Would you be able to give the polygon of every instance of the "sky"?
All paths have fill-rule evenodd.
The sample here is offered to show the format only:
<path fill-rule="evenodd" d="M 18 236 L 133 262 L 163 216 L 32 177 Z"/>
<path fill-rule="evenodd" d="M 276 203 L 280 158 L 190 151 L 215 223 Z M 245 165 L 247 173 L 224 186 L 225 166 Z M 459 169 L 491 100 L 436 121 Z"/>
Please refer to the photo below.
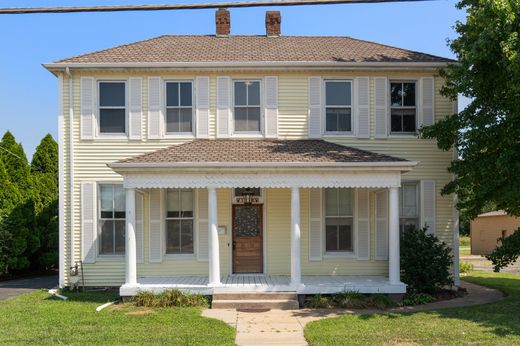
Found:
<path fill-rule="evenodd" d="M 92 13 L 11 15 L 0 15 L 0 136 L 9 129 L 23 145 L 29 160 L 42 137 L 49 133 L 57 140 L 58 87 L 57 78 L 43 68 L 41 64 L 76 55 L 166 34 L 215 34 L 214 9 L 173 11 Z M 357 4 L 231 9 L 231 34 L 265 34 L 265 10 L 280 10 L 282 17 L 282 35 L 321 35 L 348 36 L 451 58 L 455 57 L 447 45 L 447 39 L 454 39 L 456 35 L 453 26 L 457 20 L 464 21 L 465 13 L 455 8 L 455 0 L 376 4 Z M 158 0 L 90 1 L 3 0 L 0 7 L 31 7 L 169 3 Z M 201 3 L 206 1 L 194 0 L 176 1 L 170 3 Z M 466 104 L 468 100 L 460 100 L 459 107 Z"/>

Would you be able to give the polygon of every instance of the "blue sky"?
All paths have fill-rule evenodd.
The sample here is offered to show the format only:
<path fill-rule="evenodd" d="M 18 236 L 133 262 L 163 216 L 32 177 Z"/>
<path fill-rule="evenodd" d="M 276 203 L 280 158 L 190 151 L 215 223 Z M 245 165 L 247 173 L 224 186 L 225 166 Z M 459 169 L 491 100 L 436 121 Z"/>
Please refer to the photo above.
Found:
<path fill-rule="evenodd" d="M 48 132 L 57 138 L 57 79 L 42 67 L 42 63 L 165 34 L 214 34 L 214 10 L 188 10 L 182 11 L 92 13 L 21 15 L 0 15 L 1 48 L 0 61 L 0 135 L 9 129 L 23 145 L 30 159 L 40 139 Z M 349 36 L 447 57 L 454 57 L 445 43 L 448 38 L 455 38 L 453 27 L 456 20 L 464 20 L 464 12 L 455 8 L 455 1 L 427 1 L 414 3 L 358 4 L 287 7 L 278 8 L 282 13 L 282 35 L 330 35 Z M 231 34 L 265 34 L 264 21 L 266 8 L 248 8 L 244 9 L 231 9 Z M 0 7 L 21 7 L 81 5 L 162 3 L 158 0 L 150 1 L 73 1 L 3 0 Z M 185 4 L 203 1 L 171 1 Z"/>

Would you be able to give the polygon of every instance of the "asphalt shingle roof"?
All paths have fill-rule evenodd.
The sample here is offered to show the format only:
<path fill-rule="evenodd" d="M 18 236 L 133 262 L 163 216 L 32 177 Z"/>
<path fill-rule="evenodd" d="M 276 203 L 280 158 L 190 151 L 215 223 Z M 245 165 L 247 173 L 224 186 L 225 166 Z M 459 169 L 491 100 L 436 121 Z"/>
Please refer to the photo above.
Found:
<path fill-rule="evenodd" d="M 217 37 L 213 35 L 166 35 L 150 39 L 56 61 L 58 63 L 170 63 L 193 62 L 358 62 L 453 62 L 453 60 L 428 54 L 356 39 L 348 37 L 326 36 L 283 36 L 277 37 L 255 36 L 239 36 Z"/>
<path fill-rule="evenodd" d="M 343 163 L 352 162 L 408 162 L 403 159 L 344 146 L 321 140 L 242 140 L 222 139 L 212 140 L 198 139 L 179 145 L 175 145 L 149 153 L 121 160 L 116 163 L 130 163 L 134 164 L 145 163 L 192 163 L 241 162 L 262 163 L 275 162 L 310 163 L 314 162 L 318 163 L 339 162 Z"/>

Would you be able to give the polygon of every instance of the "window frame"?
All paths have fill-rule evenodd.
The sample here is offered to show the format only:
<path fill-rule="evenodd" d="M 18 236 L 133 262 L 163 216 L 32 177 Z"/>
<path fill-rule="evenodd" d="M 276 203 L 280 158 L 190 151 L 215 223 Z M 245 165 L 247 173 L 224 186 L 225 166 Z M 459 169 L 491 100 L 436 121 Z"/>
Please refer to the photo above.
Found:
<path fill-rule="evenodd" d="M 164 79 L 163 82 L 163 93 L 164 97 L 163 104 L 164 116 L 163 114 L 164 128 L 164 135 L 167 139 L 168 137 L 181 138 L 194 138 L 196 131 L 196 99 L 195 84 L 193 79 Z M 192 113 L 192 132 L 168 132 L 167 127 L 167 112 L 168 108 L 186 109 L 190 107 L 184 106 L 179 106 L 175 107 L 171 106 L 167 106 L 167 87 L 168 83 L 187 83 L 188 81 L 191 85 L 192 105 L 191 104 Z M 180 87 L 178 92 L 180 93 Z M 180 94 L 179 98 L 180 101 Z"/>
<path fill-rule="evenodd" d="M 173 188 L 169 189 L 165 189 L 163 203 L 164 207 L 163 208 L 164 215 L 163 222 L 163 227 L 164 233 L 162 237 L 164 241 L 163 244 L 163 254 L 165 258 L 176 259 L 186 259 L 190 260 L 195 258 L 197 254 L 198 238 L 197 239 L 198 227 L 197 229 L 198 221 L 197 210 L 198 206 L 196 189 L 192 188 Z M 192 228 L 193 236 L 192 234 L 193 242 L 193 253 L 167 253 L 167 247 L 168 235 L 167 222 L 170 220 L 192 220 L 193 223 Z M 186 217 L 167 217 L 168 209 L 168 190 L 189 190 L 192 192 L 193 208 L 193 216 L 188 218 Z"/>
<path fill-rule="evenodd" d="M 96 81 L 96 111 L 95 109 L 96 117 L 96 132 L 98 137 L 115 138 L 127 138 L 129 133 L 128 129 L 129 123 L 129 100 L 128 79 L 100 79 Z M 100 103 L 101 95 L 101 90 L 100 85 L 103 83 L 123 83 L 125 87 L 125 103 L 124 107 L 125 113 L 125 132 L 101 132 L 101 108 L 106 109 L 122 109 L 122 106 L 115 106 L 101 107 Z"/>
<path fill-rule="evenodd" d="M 126 253 L 126 189 L 125 192 L 125 218 L 101 218 L 101 187 L 104 185 L 112 185 L 113 193 L 112 201 L 113 205 L 113 212 L 114 210 L 114 191 L 113 186 L 118 185 L 124 188 L 122 182 L 105 181 L 96 183 L 96 205 L 97 209 L 96 216 L 97 220 L 96 221 L 96 250 L 97 258 L 101 260 L 112 260 L 110 259 L 119 260 L 125 257 Z M 100 227 L 101 220 L 125 220 L 125 251 L 122 253 L 102 253 L 101 251 L 102 227 Z M 115 229 L 113 229 L 113 240 L 114 242 L 112 247 L 115 248 Z"/>
<path fill-rule="evenodd" d="M 402 79 L 390 80 L 389 78 L 387 87 L 388 93 L 388 133 L 390 136 L 403 137 L 413 137 L 417 136 L 418 132 L 419 120 L 419 101 L 420 97 L 419 92 L 419 81 L 416 79 Z M 391 93 L 391 83 L 413 83 L 415 86 L 415 106 L 392 106 Z M 392 109 L 404 110 L 411 109 L 415 109 L 415 131 L 411 132 L 397 131 L 392 131 Z M 401 119 L 401 127 L 402 125 L 402 117 Z M 402 100 L 404 105 L 403 98 Z"/>
<path fill-rule="evenodd" d="M 356 192 L 356 188 L 343 188 L 346 189 L 350 189 L 352 196 L 352 216 L 327 216 L 326 205 L 326 192 L 327 188 L 321 188 L 322 214 L 322 248 L 323 258 L 336 258 L 340 257 L 345 258 L 355 258 L 357 249 L 356 247 L 357 231 L 357 215 Z M 338 251 L 327 251 L 326 236 L 326 218 L 350 218 L 352 221 L 352 250 Z M 341 188 L 329 188 L 332 189 L 343 189 Z"/>
<path fill-rule="evenodd" d="M 323 105 L 322 110 L 323 117 L 322 118 L 322 134 L 325 136 L 355 136 L 354 130 L 355 126 L 354 119 L 354 86 L 353 79 L 329 78 L 331 79 L 323 79 L 322 88 L 322 101 Z M 351 105 L 337 105 L 328 107 L 326 100 L 326 87 L 329 82 L 335 83 L 342 82 L 348 82 L 350 85 L 350 89 Z M 326 126 L 327 108 L 350 108 L 350 121 L 351 131 L 327 131 Z"/>
<path fill-rule="evenodd" d="M 231 130 L 232 136 L 239 137 L 264 137 L 264 116 L 263 83 L 263 79 L 259 78 L 247 78 L 243 79 L 232 79 L 232 88 L 231 92 L 232 96 L 231 103 L 231 115 L 232 123 Z M 260 128 L 259 131 L 236 131 L 235 128 L 235 108 L 237 107 L 235 103 L 235 82 L 259 82 L 259 106 L 250 106 L 249 104 L 246 106 L 238 106 L 241 107 L 259 107 L 260 111 L 260 116 L 259 120 L 260 124 Z M 247 102 L 249 102 L 247 95 L 246 97 Z"/>
<path fill-rule="evenodd" d="M 420 181 L 411 180 L 409 181 L 402 181 L 401 186 L 399 190 L 399 230 L 401 234 L 404 230 L 404 226 L 402 226 L 402 220 L 409 220 L 416 219 L 416 223 L 417 227 L 421 227 L 421 203 L 420 188 L 421 186 Z M 412 218 L 410 217 L 406 217 L 402 215 L 403 198 L 404 197 L 403 192 L 403 187 L 406 185 L 416 185 L 416 194 L 415 198 L 416 202 L 416 211 L 417 209 L 416 217 Z"/>

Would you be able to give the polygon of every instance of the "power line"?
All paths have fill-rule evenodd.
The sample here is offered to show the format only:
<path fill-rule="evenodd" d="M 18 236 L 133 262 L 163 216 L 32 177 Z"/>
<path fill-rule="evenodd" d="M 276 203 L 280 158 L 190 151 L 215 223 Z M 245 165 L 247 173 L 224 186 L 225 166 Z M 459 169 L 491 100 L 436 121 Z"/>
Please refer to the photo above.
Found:
<path fill-rule="evenodd" d="M 50 13 L 96 12 L 140 11 L 182 10 L 197 9 L 237 8 L 248 7 L 290 6 L 313 5 L 341 4 L 364 3 L 381 3 L 404 2 L 412 2 L 435 1 L 433 0 L 262 0 L 258 1 L 218 2 L 209 3 L 179 4 L 143 5 L 123 5 L 101 6 L 58 7 L 22 8 L 0 8 L 0 14 L 27 14 Z"/>

